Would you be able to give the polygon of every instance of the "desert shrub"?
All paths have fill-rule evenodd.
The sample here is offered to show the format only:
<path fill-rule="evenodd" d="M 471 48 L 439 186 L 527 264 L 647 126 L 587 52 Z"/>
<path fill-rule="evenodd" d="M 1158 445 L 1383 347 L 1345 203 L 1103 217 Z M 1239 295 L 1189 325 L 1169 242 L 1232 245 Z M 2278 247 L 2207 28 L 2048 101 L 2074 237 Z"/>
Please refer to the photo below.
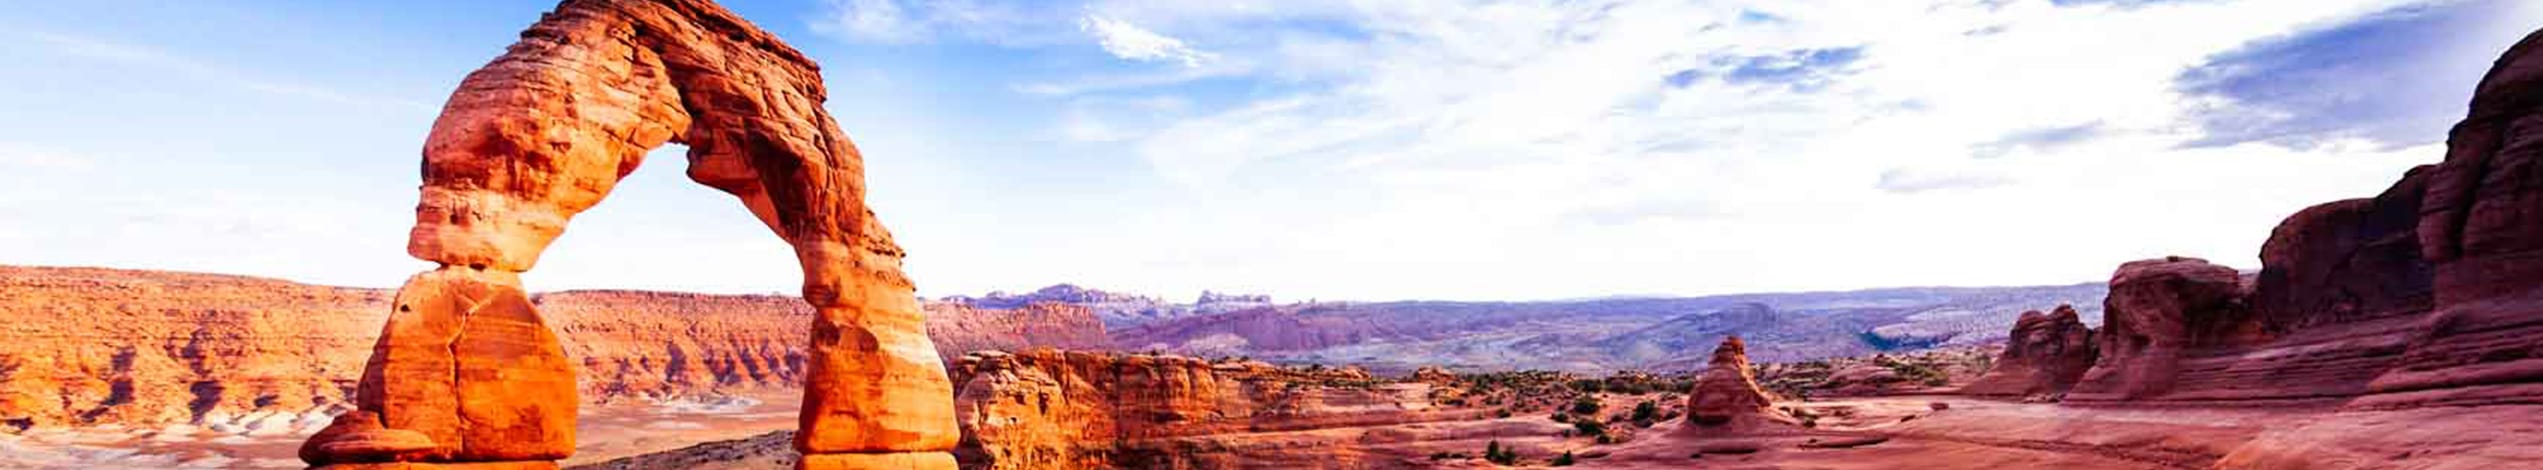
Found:
<path fill-rule="evenodd" d="M 1635 421 L 1649 421 L 1657 414 L 1658 408 L 1655 402 L 1646 400 L 1638 403 L 1632 412 L 1631 419 Z"/>
<path fill-rule="evenodd" d="M 1491 440 L 1488 444 L 1484 457 L 1488 462 L 1501 465 L 1512 465 L 1517 462 L 1518 457 L 1514 449 L 1500 446 L 1497 440 Z"/>
<path fill-rule="evenodd" d="M 1574 414 L 1590 415 L 1598 412 L 1602 406 L 1598 400 L 1592 396 L 1584 396 L 1576 399 L 1572 405 L 1571 410 Z"/>
<path fill-rule="evenodd" d="M 1572 452 L 1567 451 L 1553 459 L 1550 465 L 1558 467 L 1574 465 L 1575 461 Z"/>
<path fill-rule="evenodd" d="M 1606 426 L 1602 423 L 1592 420 L 1579 420 L 1573 423 L 1577 435 L 1590 436 L 1607 436 L 1607 431 Z"/>

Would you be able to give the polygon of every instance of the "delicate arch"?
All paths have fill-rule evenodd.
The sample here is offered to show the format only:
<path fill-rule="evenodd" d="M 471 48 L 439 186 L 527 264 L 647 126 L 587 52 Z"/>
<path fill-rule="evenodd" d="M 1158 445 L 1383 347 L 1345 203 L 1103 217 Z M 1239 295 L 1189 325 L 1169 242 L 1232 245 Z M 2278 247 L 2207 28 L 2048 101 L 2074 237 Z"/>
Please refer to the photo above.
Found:
<path fill-rule="evenodd" d="M 822 107 L 826 94 L 816 64 L 767 33 L 705 0 L 567 0 L 529 29 L 505 54 L 468 76 L 450 98 L 424 146 L 423 187 L 407 251 L 442 267 L 413 277 L 402 289 L 357 393 L 357 409 L 309 440 L 302 457 L 315 465 L 395 461 L 455 462 L 550 461 L 572 453 L 573 374 L 554 338 L 522 295 L 517 273 L 528 271 L 572 217 L 598 202 L 653 149 L 673 141 L 689 146 L 689 178 L 732 195 L 794 248 L 804 273 L 803 298 L 816 308 L 798 447 L 805 468 L 953 468 L 949 450 L 958 438 L 947 380 L 926 331 L 911 285 L 898 269 L 902 253 L 865 205 L 861 155 Z"/>

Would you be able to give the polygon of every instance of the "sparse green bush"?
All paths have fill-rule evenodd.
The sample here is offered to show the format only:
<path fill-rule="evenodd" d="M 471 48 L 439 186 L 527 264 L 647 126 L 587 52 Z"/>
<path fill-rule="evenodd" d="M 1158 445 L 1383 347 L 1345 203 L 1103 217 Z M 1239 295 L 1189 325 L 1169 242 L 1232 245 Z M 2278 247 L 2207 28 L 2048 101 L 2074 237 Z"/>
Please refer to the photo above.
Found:
<path fill-rule="evenodd" d="M 1591 415 L 1597 413 L 1602 407 L 1598 399 L 1593 396 L 1583 396 L 1576 399 L 1572 405 L 1571 411 L 1576 414 L 1585 415 Z"/>
<path fill-rule="evenodd" d="M 1600 437 L 1607 435 L 1607 430 L 1604 424 L 1593 420 L 1578 420 L 1573 423 L 1577 435 Z"/>

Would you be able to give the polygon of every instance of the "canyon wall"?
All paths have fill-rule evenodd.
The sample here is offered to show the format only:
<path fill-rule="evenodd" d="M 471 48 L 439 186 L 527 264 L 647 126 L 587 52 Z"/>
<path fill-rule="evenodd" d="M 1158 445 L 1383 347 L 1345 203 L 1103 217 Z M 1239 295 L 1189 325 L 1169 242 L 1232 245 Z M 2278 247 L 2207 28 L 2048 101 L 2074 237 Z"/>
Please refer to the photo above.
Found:
<path fill-rule="evenodd" d="M 324 416 L 342 411 L 389 309 L 392 290 L 322 286 L 240 276 L 115 269 L 0 266 L 1 336 L 12 339 L 0 351 L 0 427 L 193 423 L 248 432 L 281 433 L 324 424 Z M 791 296 L 725 295 L 630 291 L 570 291 L 531 296 L 574 364 L 583 400 L 638 399 L 796 385 L 805 372 L 804 332 L 812 318 L 810 306 Z M 1104 331 L 1083 308 L 1053 304 L 1009 310 L 959 307 L 928 303 L 930 335 L 949 356 L 982 349 L 1017 349 L 1037 345 L 1102 348 Z"/>
<path fill-rule="evenodd" d="M 1433 383 L 1381 381 L 1357 369 L 1285 368 L 1254 361 L 1037 349 L 1020 353 L 979 352 L 963 358 L 956 369 L 957 411 L 965 436 L 956 453 L 967 468 L 1016 469 L 1067 468 L 1230 468 L 1284 461 L 1308 465 L 1331 465 L 1348 455 L 1301 456 L 1258 455 L 1220 449 L 1202 437 L 1237 433 L 1309 429 L 1474 418 L 1473 411 L 1442 410 L 1430 400 Z"/>

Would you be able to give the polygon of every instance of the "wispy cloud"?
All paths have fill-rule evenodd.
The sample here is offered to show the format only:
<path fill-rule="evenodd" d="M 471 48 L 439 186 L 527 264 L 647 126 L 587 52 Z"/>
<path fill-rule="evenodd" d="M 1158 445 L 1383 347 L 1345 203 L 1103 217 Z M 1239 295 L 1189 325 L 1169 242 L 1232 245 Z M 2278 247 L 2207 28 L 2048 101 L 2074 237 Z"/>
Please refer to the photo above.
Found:
<path fill-rule="evenodd" d="M 15 34 L 57 54 L 186 76 L 204 82 L 217 83 L 276 96 L 310 100 L 352 106 L 430 111 L 438 108 L 426 103 L 403 99 L 368 96 L 318 85 L 265 77 L 228 67 L 193 59 L 148 46 L 121 43 L 90 37 L 52 32 L 21 30 Z"/>
<path fill-rule="evenodd" d="M 1186 67 L 1198 67 L 1203 62 L 1213 59 L 1216 55 L 1195 48 L 1178 39 L 1159 34 L 1126 22 L 1094 14 L 1088 14 L 1081 19 L 1081 28 L 1095 37 L 1106 52 L 1123 59 L 1137 61 L 1168 61 L 1180 63 Z"/>
<path fill-rule="evenodd" d="M 1962 190 L 1981 189 L 2008 185 L 2015 182 L 2008 175 L 1971 168 L 1937 169 L 1911 168 L 1895 168 L 1883 172 L 1880 176 L 1876 187 L 1884 191 L 1895 193 L 1910 194 L 1941 190 Z"/>
<path fill-rule="evenodd" d="M 2107 131 L 2099 120 L 2075 125 L 2024 129 L 2005 134 L 2002 138 L 1973 145 L 1971 149 L 1973 155 L 1983 158 L 2000 157 L 2017 150 L 2028 150 L 2036 152 L 2048 152 L 2085 143 L 2092 139 L 2103 136 Z"/>

